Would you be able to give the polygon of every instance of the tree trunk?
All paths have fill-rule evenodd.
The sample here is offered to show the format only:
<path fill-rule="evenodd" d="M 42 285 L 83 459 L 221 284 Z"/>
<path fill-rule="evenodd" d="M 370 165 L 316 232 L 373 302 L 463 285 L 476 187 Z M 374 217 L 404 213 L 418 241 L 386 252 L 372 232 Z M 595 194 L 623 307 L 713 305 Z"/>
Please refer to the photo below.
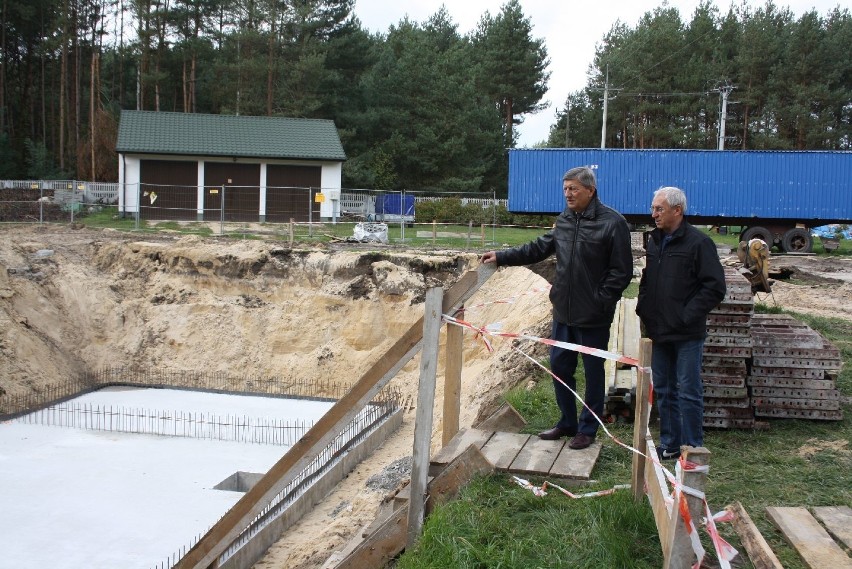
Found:
<path fill-rule="evenodd" d="M 2 10 L 0 13 L 0 24 L 2 24 L 2 30 L 0 30 L 0 54 L 3 54 L 0 58 L 0 132 L 6 132 L 6 103 L 5 99 L 6 83 L 6 58 L 5 54 L 6 46 L 6 26 L 7 0 L 2 0 Z"/>

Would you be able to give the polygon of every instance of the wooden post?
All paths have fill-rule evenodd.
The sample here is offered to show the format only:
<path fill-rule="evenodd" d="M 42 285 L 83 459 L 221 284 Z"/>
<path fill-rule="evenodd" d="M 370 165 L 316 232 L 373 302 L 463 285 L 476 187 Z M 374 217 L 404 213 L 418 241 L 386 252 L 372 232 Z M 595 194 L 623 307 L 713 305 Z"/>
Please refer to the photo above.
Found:
<path fill-rule="evenodd" d="M 469 219 L 466 247 L 468 247 L 469 249 L 472 233 L 472 227 L 473 221 Z"/>
<path fill-rule="evenodd" d="M 435 219 L 433 219 L 432 230 L 432 234 L 433 246 L 434 246 L 436 242 L 437 232 L 437 223 Z"/>
<path fill-rule="evenodd" d="M 481 245 L 484 249 L 485 245 L 485 224 L 481 224 Z"/>
<path fill-rule="evenodd" d="M 289 230 L 289 247 L 291 248 L 293 247 L 294 237 L 294 219 L 290 217 Z"/>
<path fill-rule="evenodd" d="M 650 339 L 645 338 L 640 341 L 639 354 L 639 367 L 636 384 L 634 422 L 633 447 L 643 454 L 647 454 L 647 446 L 648 426 L 651 407 L 649 399 L 651 380 L 650 368 L 652 357 L 652 343 Z M 644 497 L 645 489 L 645 456 L 634 453 L 632 459 L 632 472 L 631 485 L 634 498 L 637 502 Z"/>
<path fill-rule="evenodd" d="M 460 326 L 449 324 L 447 328 L 445 363 L 445 377 L 443 407 L 443 418 L 442 445 L 446 446 L 449 442 L 459 431 L 461 376 L 463 364 L 463 343 L 464 329 Z"/>
<path fill-rule="evenodd" d="M 685 495 L 687 506 L 697 531 L 703 511 L 703 501 L 699 498 L 675 489 L 673 493 L 674 502 L 671 509 L 668 523 L 670 531 L 663 546 L 664 562 L 663 569 L 690 569 L 696 560 L 687 528 L 680 512 L 679 503 L 681 495 Z M 704 492 L 707 473 L 691 470 L 681 472 L 680 479 L 683 486 Z M 685 459 L 700 466 L 709 465 L 710 451 L 703 447 L 695 448 L 683 445 L 681 452 Z"/>
<path fill-rule="evenodd" d="M 428 476 L 436 383 L 436 378 L 440 331 L 442 316 L 442 307 L 443 289 L 437 287 L 427 290 L 425 302 L 425 312 L 423 322 L 423 341 L 420 365 L 420 373 L 415 424 L 410 499 L 407 533 L 407 548 L 412 549 L 422 531 Z"/>

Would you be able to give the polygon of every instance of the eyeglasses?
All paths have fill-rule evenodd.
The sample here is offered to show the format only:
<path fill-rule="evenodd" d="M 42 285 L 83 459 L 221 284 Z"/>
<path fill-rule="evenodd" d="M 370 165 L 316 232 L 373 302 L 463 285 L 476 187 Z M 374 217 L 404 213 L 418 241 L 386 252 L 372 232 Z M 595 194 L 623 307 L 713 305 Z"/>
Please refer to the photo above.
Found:
<path fill-rule="evenodd" d="M 583 186 L 578 186 L 570 185 L 568 186 L 563 188 L 563 192 L 565 193 L 576 194 L 582 190 L 589 190 Z"/>
<path fill-rule="evenodd" d="M 660 206 L 655 206 L 657 207 L 651 207 L 650 210 L 651 213 L 662 213 L 666 211 L 664 207 Z"/>

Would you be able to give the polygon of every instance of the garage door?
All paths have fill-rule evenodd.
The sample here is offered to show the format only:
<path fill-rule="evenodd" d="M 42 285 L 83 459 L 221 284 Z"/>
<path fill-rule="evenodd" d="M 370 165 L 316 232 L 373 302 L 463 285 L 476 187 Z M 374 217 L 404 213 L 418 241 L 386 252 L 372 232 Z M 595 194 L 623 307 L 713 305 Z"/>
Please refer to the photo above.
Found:
<path fill-rule="evenodd" d="M 204 220 L 219 220 L 221 215 L 222 196 L 224 192 L 224 221 L 258 221 L 260 217 L 260 164 L 249 164 L 205 162 Z"/>
<path fill-rule="evenodd" d="M 267 198 L 266 217 L 267 221 L 288 222 L 292 219 L 299 222 L 320 221 L 320 204 L 315 201 L 315 195 L 321 191 L 321 166 L 269 165 L 267 169 Z"/>
<path fill-rule="evenodd" d="M 195 220 L 197 208 L 197 176 L 198 166 L 196 162 L 184 161 L 140 160 L 140 217 L 144 219 L 162 219 Z"/>

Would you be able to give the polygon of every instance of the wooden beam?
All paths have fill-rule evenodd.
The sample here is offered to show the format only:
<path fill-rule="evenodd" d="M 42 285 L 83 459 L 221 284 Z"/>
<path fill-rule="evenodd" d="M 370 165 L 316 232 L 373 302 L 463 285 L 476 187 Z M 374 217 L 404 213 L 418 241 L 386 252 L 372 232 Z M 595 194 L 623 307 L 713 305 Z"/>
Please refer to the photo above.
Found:
<path fill-rule="evenodd" d="M 360 569 L 384 567 L 405 549 L 408 528 L 409 506 L 405 505 L 392 512 L 387 520 L 380 524 L 375 532 L 370 535 L 337 565 L 334 569 Z M 476 475 L 485 475 L 494 471 L 494 467 L 482 454 L 476 445 L 470 445 L 452 461 L 428 484 L 427 491 L 426 511 L 427 515 L 438 505 L 454 498 L 462 487 Z"/>
<path fill-rule="evenodd" d="M 694 525 L 697 532 L 703 510 L 703 501 L 699 498 L 675 488 L 673 495 L 674 502 L 670 512 L 668 538 L 663 547 L 664 560 L 663 569 L 684 569 L 692 567 L 697 558 L 692 546 L 687 527 L 680 512 L 679 501 L 683 495 L 686 501 L 688 509 Z M 683 487 L 691 488 L 703 492 L 705 487 L 706 479 L 706 473 L 692 470 L 685 470 L 680 472 L 680 481 Z M 682 446 L 681 451 L 685 459 L 700 466 L 709 465 L 710 451 L 703 447 L 694 448 L 687 446 Z"/>
<path fill-rule="evenodd" d="M 423 348 L 420 360 L 420 371 L 413 446 L 413 462 L 410 489 L 409 512 L 407 531 L 407 547 L 412 548 L 420 535 L 424 518 L 425 496 L 428 477 L 432 431 L 433 425 L 439 338 L 442 321 L 441 309 L 443 293 L 442 288 L 431 288 L 426 292 L 423 331 Z"/>
<path fill-rule="evenodd" d="M 852 569 L 852 560 L 808 511 L 802 507 L 767 507 L 766 512 L 771 521 L 776 525 L 790 545 L 794 547 L 808 567 L 812 569 Z"/>
<path fill-rule="evenodd" d="M 449 442 L 459 431 L 460 413 L 461 375 L 463 364 L 463 349 L 464 329 L 460 326 L 448 324 L 447 326 L 445 360 L 445 375 L 443 409 L 442 445 L 446 446 Z"/>
<path fill-rule="evenodd" d="M 814 516 L 821 521 L 831 535 L 837 540 L 843 543 L 847 549 L 852 549 L 852 508 L 845 506 L 828 506 L 824 507 L 813 507 Z"/>
<path fill-rule="evenodd" d="M 204 569 L 211 566 L 221 554 L 261 512 L 279 492 L 297 477 L 363 408 L 419 351 L 423 332 L 423 317 L 421 317 L 369 368 L 341 399 L 337 401 L 303 437 L 293 445 L 279 461 L 199 540 L 175 566 L 176 569 Z M 493 264 L 484 264 L 475 271 L 469 271 L 444 294 L 443 313 L 452 313 L 476 292 L 496 270 Z"/>
<path fill-rule="evenodd" d="M 782 565 L 758 529 L 741 503 L 737 501 L 733 504 L 726 507 L 734 516 L 732 524 L 742 543 L 755 569 L 784 569 Z"/>
<path fill-rule="evenodd" d="M 644 478 L 649 501 L 653 512 L 662 548 L 664 548 L 670 534 L 669 522 L 670 516 L 670 509 L 666 501 L 669 494 L 667 482 L 660 465 L 652 460 L 646 460 Z M 657 450 L 649 434 L 646 442 L 649 455 L 655 455 Z"/>
<path fill-rule="evenodd" d="M 650 372 L 645 370 L 650 370 L 652 355 L 652 341 L 646 338 L 640 341 L 639 350 L 639 369 L 637 373 L 637 380 L 635 398 L 633 446 L 640 454 L 634 453 L 632 457 L 632 469 L 631 484 L 634 500 L 639 501 L 644 497 L 646 480 L 645 475 L 645 467 L 646 459 L 644 455 L 648 454 L 647 437 L 651 406 L 649 400 L 651 377 Z"/>

